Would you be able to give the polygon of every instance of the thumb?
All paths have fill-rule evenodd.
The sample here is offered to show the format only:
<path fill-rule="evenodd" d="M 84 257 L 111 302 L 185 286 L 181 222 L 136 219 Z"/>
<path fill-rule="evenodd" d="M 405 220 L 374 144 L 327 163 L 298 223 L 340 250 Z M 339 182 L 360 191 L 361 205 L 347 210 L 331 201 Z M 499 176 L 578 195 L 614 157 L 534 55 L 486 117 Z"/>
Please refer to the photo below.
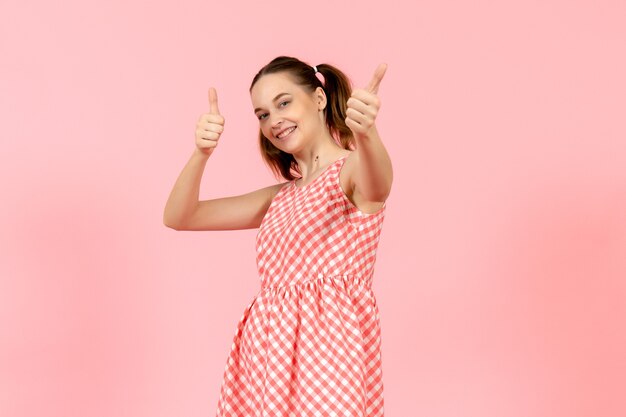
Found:
<path fill-rule="evenodd" d="M 381 63 L 376 69 L 372 79 L 366 88 L 372 93 L 377 94 L 380 83 L 386 71 L 387 67 L 387 63 Z"/>
<path fill-rule="evenodd" d="M 218 106 L 218 102 L 217 93 L 215 88 L 211 87 L 209 90 L 209 95 L 210 113 L 215 114 L 220 114 Z"/>

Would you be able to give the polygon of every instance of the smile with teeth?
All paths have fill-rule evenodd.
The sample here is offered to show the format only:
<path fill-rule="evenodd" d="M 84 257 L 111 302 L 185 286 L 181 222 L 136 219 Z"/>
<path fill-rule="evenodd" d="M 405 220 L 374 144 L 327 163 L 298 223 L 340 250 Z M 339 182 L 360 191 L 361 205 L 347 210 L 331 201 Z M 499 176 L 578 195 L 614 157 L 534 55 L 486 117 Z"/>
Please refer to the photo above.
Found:
<path fill-rule="evenodd" d="M 296 127 L 295 126 L 290 128 L 282 132 L 278 135 L 277 134 L 277 138 L 281 138 L 280 139 L 284 138 L 290 134 L 290 133 L 294 131 Z"/>

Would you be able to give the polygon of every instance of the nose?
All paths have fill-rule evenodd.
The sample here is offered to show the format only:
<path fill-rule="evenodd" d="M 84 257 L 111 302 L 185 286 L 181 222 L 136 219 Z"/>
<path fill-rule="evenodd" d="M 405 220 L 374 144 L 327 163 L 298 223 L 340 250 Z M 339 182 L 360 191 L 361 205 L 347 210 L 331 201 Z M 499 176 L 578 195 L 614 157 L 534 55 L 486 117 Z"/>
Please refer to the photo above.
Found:
<path fill-rule="evenodd" d="M 273 130 L 275 130 L 279 128 L 282 123 L 282 119 L 279 118 L 281 117 L 276 117 L 276 119 L 274 120 L 272 120 L 272 116 L 270 115 L 271 122 L 271 126 Z"/>

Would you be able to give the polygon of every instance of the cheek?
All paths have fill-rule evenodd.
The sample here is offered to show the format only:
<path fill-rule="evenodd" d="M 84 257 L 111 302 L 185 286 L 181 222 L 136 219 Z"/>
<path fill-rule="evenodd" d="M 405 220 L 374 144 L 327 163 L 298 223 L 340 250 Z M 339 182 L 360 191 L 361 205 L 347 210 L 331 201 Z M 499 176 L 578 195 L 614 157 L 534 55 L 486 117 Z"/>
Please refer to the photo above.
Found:
<path fill-rule="evenodd" d="M 271 142 L 274 140 L 271 129 L 268 125 L 264 125 L 266 126 L 263 126 L 261 130 L 262 130 L 264 136 Z"/>

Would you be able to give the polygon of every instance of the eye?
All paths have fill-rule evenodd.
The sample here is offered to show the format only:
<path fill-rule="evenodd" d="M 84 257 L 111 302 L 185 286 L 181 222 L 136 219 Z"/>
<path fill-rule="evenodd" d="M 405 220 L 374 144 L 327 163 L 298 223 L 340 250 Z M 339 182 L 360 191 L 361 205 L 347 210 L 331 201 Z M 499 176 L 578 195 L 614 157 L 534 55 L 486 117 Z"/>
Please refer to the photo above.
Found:
<path fill-rule="evenodd" d="M 266 113 L 262 113 L 264 114 L 260 114 L 257 118 L 260 120 L 261 120 L 265 117 L 262 117 L 268 114 Z M 283 104 L 285 104 L 285 105 L 291 102 L 288 100 L 285 101 L 281 102 L 280 101 L 279 106 Z"/>

